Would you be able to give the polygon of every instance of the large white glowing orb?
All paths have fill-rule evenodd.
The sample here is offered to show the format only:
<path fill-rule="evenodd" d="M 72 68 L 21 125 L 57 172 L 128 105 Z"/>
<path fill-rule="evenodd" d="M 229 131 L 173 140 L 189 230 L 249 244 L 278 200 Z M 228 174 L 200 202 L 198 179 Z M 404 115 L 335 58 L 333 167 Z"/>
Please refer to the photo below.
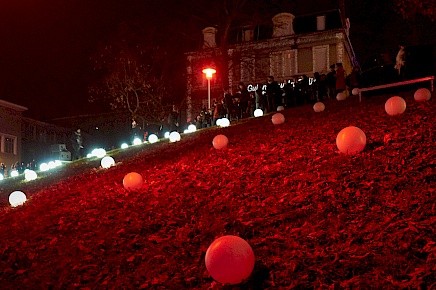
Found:
<path fill-rule="evenodd" d="M 133 141 L 133 145 L 140 145 L 142 142 L 140 138 L 135 138 Z"/>
<path fill-rule="evenodd" d="M 101 148 L 96 148 L 98 149 L 94 149 L 91 153 L 93 157 L 94 156 L 98 158 L 103 158 L 106 154 L 106 153 L 105 149 Z"/>
<path fill-rule="evenodd" d="M 128 144 L 126 143 L 124 143 L 121 145 L 121 149 L 127 149 L 128 148 Z"/>
<path fill-rule="evenodd" d="M 339 102 L 340 101 L 346 100 L 346 96 L 345 92 L 341 92 L 339 93 L 338 93 L 336 98 Z"/>
<path fill-rule="evenodd" d="M 216 125 L 221 127 L 221 118 L 216 121 Z"/>
<path fill-rule="evenodd" d="M 422 102 L 429 101 L 431 97 L 431 92 L 426 88 L 420 88 L 414 93 L 414 97 L 415 101 L 420 102 Z"/>
<path fill-rule="evenodd" d="M 142 176 L 139 173 L 133 172 L 126 174 L 123 180 L 123 185 L 126 190 L 137 190 L 141 188 L 143 184 L 143 180 Z"/>
<path fill-rule="evenodd" d="M 364 132 L 360 128 L 352 126 L 350 126 L 341 130 L 337 136 L 336 141 L 337 146 L 340 152 L 350 155 L 355 154 L 361 152 L 365 148 L 366 144 L 366 136 Z"/>
<path fill-rule="evenodd" d="M 159 140 L 158 136 L 154 134 L 150 134 L 152 135 L 149 135 L 148 140 L 151 144 L 158 142 Z"/>
<path fill-rule="evenodd" d="M 172 142 L 177 142 L 181 140 L 181 137 L 179 133 L 175 131 L 173 132 L 171 132 L 169 138 L 171 143 Z"/>
<path fill-rule="evenodd" d="M 164 134 L 164 138 L 169 138 L 170 136 L 170 132 L 165 132 Z"/>
<path fill-rule="evenodd" d="M 385 110 L 387 113 L 388 114 L 392 116 L 402 114 L 406 109 L 406 103 L 404 99 L 398 96 L 395 96 L 388 99 L 385 104 Z"/>
<path fill-rule="evenodd" d="M 275 125 L 283 124 L 285 122 L 285 118 L 283 114 L 279 113 L 277 113 L 272 116 L 272 123 Z"/>
<path fill-rule="evenodd" d="M 47 163 L 41 163 L 39 168 L 41 172 L 48 171 L 50 169 Z"/>
<path fill-rule="evenodd" d="M 263 111 L 260 109 L 256 109 L 254 112 L 254 117 L 258 117 L 263 116 Z"/>
<path fill-rule="evenodd" d="M 209 247 L 206 253 L 205 260 L 206 268 L 213 279 L 223 284 L 229 284 L 234 285 L 242 282 L 250 276 L 253 270 L 255 262 L 255 258 L 254 253 L 250 245 L 243 239 L 236 236 L 228 235 L 216 239 Z"/>
<path fill-rule="evenodd" d="M 19 172 L 16 170 L 12 170 L 10 174 L 11 177 L 18 177 L 19 176 Z"/>
<path fill-rule="evenodd" d="M 283 111 L 285 109 L 284 106 L 278 106 L 277 109 L 277 111 Z"/>
<path fill-rule="evenodd" d="M 110 167 L 115 165 L 115 160 L 110 156 L 106 156 L 101 159 L 101 166 L 104 168 L 110 168 Z"/>
<path fill-rule="evenodd" d="M 9 202 L 12 207 L 15 207 L 21 205 L 25 203 L 27 199 L 26 195 L 21 191 L 15 191 L 11 193 L 9 197 Z"/>
<path fill-rule="evenodd" d="M 214 148 L 217 149 L 221 149 L 226 148 L 229 142 L 228 138 L 224 135 L 220 134 L 220 135 L 215 136 L 212 142 Z"/>
<path fill-rule="evenodd" d="M 25 180 L 27 181 L 31 181 L 37 179 L 37 173 L 35 171 L 31 170 L 27 170 L 24 172 Z"/>
<path fill-rule="evenodd" d="M 188 131 L 191 133 L 196 131 L 196 126 L 192 124 L 188 126 Z"/>
<path fill-rule="evenodd" d="M 313 108 L 315 112 L 321 112 L 325 110 L 325 106 L 322 102 L 318 102 L 314 104 Z"/>
<path fill-rule="evenodd" d="M 226 127 L 230 126 L 230 122 L 229 119 L 225 118 L 221 118 L 219 124 L 220 127 Z"/>

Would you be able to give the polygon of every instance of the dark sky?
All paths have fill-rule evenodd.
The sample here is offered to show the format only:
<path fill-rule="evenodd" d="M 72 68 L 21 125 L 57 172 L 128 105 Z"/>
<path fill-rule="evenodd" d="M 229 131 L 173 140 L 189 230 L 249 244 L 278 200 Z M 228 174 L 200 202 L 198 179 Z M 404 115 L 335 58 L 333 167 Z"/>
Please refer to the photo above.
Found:
<path fill-rule="evenodd" d="M 99 42 L 111 35 L 120 22 L 137 18 L 148 20 L 153 25 L 162 25 L 171 11 L 174 0 L 53 0 L 16 0 L 12 1 L 0 1 L 0 98 L 30 108 L 26 115 L 41 120 L 47 120 L 57 117 L 88 113 L 96 110 L 96 106 L 87 102 L 87 84 L 90 73 L 89 56 L 94 52 Z M 370 54 L 374 43 L 380 46 L 380 34 L 391 28 L 386 23 L 392 19 L 385 7 L 370 6 L 366 4 L 356 5 L 364 1 L 350 0 L 347 8 L 350 12 L 352 40 L 356 39 L 354 44 L 357 55 Z M 387 39 L 386 46 L 395 45 L 395 34 L 390 34 L 391 39 Z M 364 12 L 366 8 L 374 11 Z M 311 1 L 302 1 L 306 4 Z"/>

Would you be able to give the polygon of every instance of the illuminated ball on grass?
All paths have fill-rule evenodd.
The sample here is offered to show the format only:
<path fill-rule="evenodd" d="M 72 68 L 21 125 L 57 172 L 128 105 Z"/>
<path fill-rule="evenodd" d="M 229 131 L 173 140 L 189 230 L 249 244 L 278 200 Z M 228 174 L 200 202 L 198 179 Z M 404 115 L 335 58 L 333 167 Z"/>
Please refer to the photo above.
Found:
<path fill-rule="evenodd" d="M 388 114 L 392 116 L 402 114 L 406 109 L 406 103 L 404 99 L 398 96 L 395 96 L 388 99 L 385 104 L 385 109 L 387 113 Z"/>
<path fill-rule="evenodd" d="M 151 144 L 158 142 L 159 140 L 158 136 L 154 134 L 150 134 L 152 135 L 149 135 L 148 140 Z"/>
<path fill-rule="evenodd" d="M 177 142 L 181 140 L 181 137 L 179 133 L 174 131 L 175 132 L 171 132 L 169 138 L 171 143 L 172 142 Z"/>
<path fill-rule="evenodd" d="M 190 132 L 191 133 L 196 131 L 196 126 L 192 124 L 188 126 L 188 132 Z"/>
<path fill-rule="evenodd" d="M 164 134 L 164 138 L 169 138 L 170 136 L 170 132 L 165 132 Z"/>
<path fill-rule="evenodd" d="M 49 169 L 53 169 L 56 168 L 56 163 L 53 161 L 51 161 L 48 163 Z"/>
<path fill-rule="evenodd" d="M 21 191 L 13 191 L 9 196 L 9 202 L 12 207 L 15 207 L 21 205 L 25 203 L 27 199 L 26 195 Z"/>
<path fill-rule="evenodd" d="M 283 124 L 285 122 L 285 118 L 283 114 L 279 113 L 277 113 L 272 116 L 272 123 L 275 125 Z"/>
<path fill-rule="evenodd" d="M 226 148 L 229 142 L 228 138 L 224 135 L 220 134 L 220 135 L 215 136 L 212 142 L 214 148 L 217 149 L 221 149 Z"/>
<path fill-rule="evenodd" d="M 143 184 L 143 179 L 141 175 L 135 172 L 131 172 L 131 173 L 126 174 L 123 180 L 123 185 L 126 190 L 137 190 L 141 188 Z"/>
<path fill-rule="evenodd" d="M 260 109 L 256 109 L 254 112 L 254 117 L 258 117 L 263 116 L 263 111 Z"/>
<path fill-rule="evenodd" d="M 431 92 L 426 88 L 420 88 L 414 93 L 414 97 L 415 101 L 420 102 L 422 102 L 429 101 L 431 97 Z"/>
<path fill-rule="evenodd" d="M 314 104 L 313 108 L 315 112 L 321 112 L 325 110 L 325 106 L 322 102 L 318 102 Z"/>
<path fill-rule="evenodd" d="M 133 145 L 138 145 L 142 144 L 142 140 L 139 138 L 134 138 L 133 143 Z"/>
<path fill-rule="evenodd" d="M 59 160 L 55 160 L 54 162 L 56 167 L 62 166 L 62 162 Z"/>
<path fill-rule="evenodd" d="M 185 129 L 183 133 L 185 134 L 190 133 L 188 129 Z"/>
<path fill-rule="evenodd" d="M 230 126 L 230 122 L 229 119 L 225 118 L 221 118 L 219 124 L 220 127 L 226 127 Z"/>
<path fill-rule="evenodd" d="M 351 154 L 355 154 L 361 152 L 365 148 L 366 144 L 366 136 L 364 132 L 360 128 L 352 126 L 350 126 L 341 130 L 337 136 L 336 140 L 336 144 L 340 152 L 351 155 Z"/>
<path fill-rule="evenodd" d="M 352 91 L 352 95 L 354 95 L 354 96 L 359 94 L 359 88 L 353 88 Z"/>
<path fill-rule="evenodd" d="M 16 170 L 12 170 L 10 174 L 11 177 L 18 177 L 19 176 L 19 172 Z"/>
<path fill-rule="evenodd" d="M 255 262 L 255 257 L 251 246 L 243 239 L 236 236 L 228 235 L 216 239 L 209 247 L 206 253 L 205 260 L 206 268 L 213 279 L 223 284 L 230 284 L 232 285 L 240 283 L 249 277 L 253 270 Z"/>
<path fill-rule="evenodd" d="M 91 153 L 93 157 L 94 156 L 98 158 L 103 158 L 106 154 L 106 153 L 105 149 L 101 148 L 96 148 L 98 149 L 94 149 Z"/>
<path fill-rule="evenodd" d="M 121 145 L 121 149 L 127 149 L 128 148 L 128 144 L 126 143 L 124 143 Z"/>
<path fill-rule="evenodd" d="M 24 172 L 25 180 L 27 181 L 31 181 L 37 179 L 37 173 L 35 171 L 31 170 L 27 170 Z"/>
<path fill-rule="evenodd" d="M 221 121 L 222 119 L 221 118 L 216 120 L 216 124 L 217 126 L 221 126 Z"/>
<path fill-rule="evenodd" d="M 338 93 L 336 98 L 339 102 L 340 101 L 346 100 L 346 96 L 345 92 L 341 92 L 339 93 Z"/>
<path fill-rule="evenodd" d="M 41 172 L 48 171 L 50 169 L 47 163 L 41 163 L 39 168 Z"/>
<path fill-rule="evenodd" d="M 4 179 L 4 177 L 1 173 L 0 176 L 0 181 Z"/>
<path fill-rule="evenodd" d="M 104 168 L 110 168 L 110 167 L 115 165 L 115 160 L 110 156 L 106 156 L 101 159 L 101 166 Z"/>
<path fill-rule="evenodd" d="M 285 109 L 284 106 L 278 106 L 277 109 L 277 111 L 283 111 Z"/>

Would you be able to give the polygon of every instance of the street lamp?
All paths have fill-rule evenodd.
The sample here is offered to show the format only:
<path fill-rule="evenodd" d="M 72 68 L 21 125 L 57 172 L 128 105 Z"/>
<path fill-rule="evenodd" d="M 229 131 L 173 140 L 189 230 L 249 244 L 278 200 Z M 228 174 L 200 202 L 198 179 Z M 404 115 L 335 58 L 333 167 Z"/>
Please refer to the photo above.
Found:
<path fill-rule="evenodd" d="M 214 73 L 216 73 L 216 70 L 211 68 L 207 68 L 202 70 L 202 72 L 205 74 L 208 81 L 208 109 L 212 108 L 211 107 L 210 89 L 210 80 L 211 80 Z"/>

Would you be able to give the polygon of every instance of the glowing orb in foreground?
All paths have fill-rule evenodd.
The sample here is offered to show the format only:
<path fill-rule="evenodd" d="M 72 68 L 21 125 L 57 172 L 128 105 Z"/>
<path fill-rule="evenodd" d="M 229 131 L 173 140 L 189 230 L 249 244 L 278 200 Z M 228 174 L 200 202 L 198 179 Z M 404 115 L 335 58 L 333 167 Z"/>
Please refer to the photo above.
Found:
<path fill-rule="evenodd" d="M 148 140 L 151 144 L 158 142 L 159 140 L 158 136 L 154 134 L 150 134 L 152 135 L 149 135 Z"/>
<path fill-rule="evenodd" d="M 110 156 L 106 156 L 101 159 L 101 166 L 104 168 L 110 168 L 110 167 L 115 165 L 115 163 L 114 159 Z"/>
<path fill-rule="evenodd" d="M 214 148 L 217 149 L 221 149 L 226 148 L 229 142 L 228 138 L 224 135 L 220 134 L 222 135 L 219 135 L 215 136 L 212 142 Z"/>
<path fill-rule="evenodd" d="M 171 132 L 169 138 L 171 143 L 172 142 L 176 142 L 181 140 L 181 137 L 179 133 L 174 131 L 175 132 Z"/>
<path fill-rule="evenodd" d="M 341 130 L 337 136 L 336 141 L 337 146 L 340 152 L 347 154 L 353 154 L 361 152 L 365 148 L 366 144 L 366 136 L 364 132 L 359 128 L 353 126 L 349 126 Z"/>
<path fill-rule="evenodd" d="M 133 145 L 140 145 L 142 142 L 140 138 L 134 138 L 133 143 Z"/>
<path fill-rule="evenodd" d="M 125 176 L 123 180 L 123 185 L 125 189 L 130 190 L 137 190 L 141 188 L 143 184 L 143 179 L 141 175 L 135 172 L 131 172 L 126 175 Z"/>
<path fill-rule="evenodd" d="M 283 124 L 285 122 L 285 118 L 283 114 L 279 113 L 277 113 L 272 116 L 272 123 L 275 125 Z"/>
<path fill-rule="evenodd" d="M 15 207 L 24 204 L 25 201 L 26 203 L 27 198 L 25 194 L 21 191 L 15 191 L 11 193 L 9 197 L 9 202 L 12 207 Z"/>
<path fill-rule="evenodd" d="M 260 109 L 256 109 L 254 112 L 254 117 L 258 117 L 263 116 L 263 111 Z"/>
<path fill-rule="evenodd" d="M 431 92 L 426 88 L 420 88 L 414 93 L 414 97 L 415 101 L 420 102 L 422 102 L 429 101 L 431 97 Z"/>
<path fill-rule="evenodd" d="M 27 181 L 31 181 L 37 179 L 37 173 L 35 171 L 31 170 L 26 170 L 24 174 L 26 182 Z"/>
<path fill-rule="evenodd" d="M 206 267 L 212 278 L 221 283 L 226 284 L 238 284 L 249 277 L 254 267 L 255 261 L 255 257 L 251 246 L 243 239 L 236 236 L 228 235 L 216 239 L 209 247 L 206 253 L 205 260 Z"/>
<path fill-rule="evenodd" d="M 19 172 L 16 170 L 12 170 L 10 174 L 11 177 L 18 177 L 19 176 Z"/>
<path fill-rule="evenodd" d="M 121 145 L 121 149 L 127 149 L 128 148 L 128 144 L 126 143 L 124 143 Z"/>
<path fill-rule="evenodd" d="M 196 126 L 192 124 L 188 126 L 188 132 L 192 132 L 191 133 L 196 131 Z"/>
<path fill-rule="evenodd" d="M 395 96 L 388 99 L 385 104 L 385 110 L 387 113 L 388 114 L 392 116 L 402 114 L 406 109 L 406 103 L 404 99 L 398 96 Z"/>
<path fill-rule="evenodd" d="M 321 112 L 325 110 L 325 106 L 322 102 L 318 102 L 314 104 L 313 108 L 315 112 Z"/>
<path fill-rule="evenodd" d="M 283 111 L 285 109 L 284 106 L 278 106 L 277 109 L 277 111 Z"/>

